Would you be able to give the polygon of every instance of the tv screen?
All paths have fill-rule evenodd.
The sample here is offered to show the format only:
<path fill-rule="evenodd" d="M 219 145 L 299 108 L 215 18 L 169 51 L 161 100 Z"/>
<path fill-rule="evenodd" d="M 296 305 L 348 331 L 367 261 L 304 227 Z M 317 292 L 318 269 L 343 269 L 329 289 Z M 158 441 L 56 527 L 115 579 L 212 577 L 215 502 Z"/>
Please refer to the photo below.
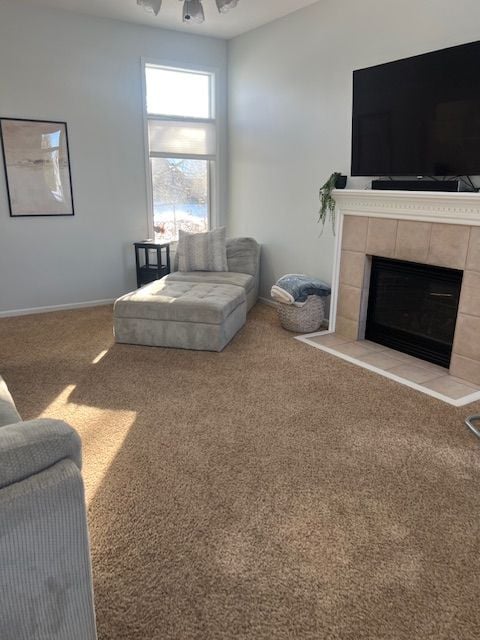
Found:
<path fill-rule="evenodd" d="M 364 69 L 353 71 L 352 176 L 463 176 L 480 174 L 480 42 L 475 42 Z"/>

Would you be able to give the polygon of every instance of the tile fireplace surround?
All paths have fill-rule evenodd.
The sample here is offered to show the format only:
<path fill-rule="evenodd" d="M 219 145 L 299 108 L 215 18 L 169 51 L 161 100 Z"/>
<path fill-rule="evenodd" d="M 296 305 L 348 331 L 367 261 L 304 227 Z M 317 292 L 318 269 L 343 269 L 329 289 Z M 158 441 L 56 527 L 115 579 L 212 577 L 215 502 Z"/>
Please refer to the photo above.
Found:
<path fill-rule="evenodd" d="M 371 255 L 457 269 L 464 271 L 450 369 L 441 369 L 444 378 L 450 373 L 453 386 L 464 381 L 472 393 L 466 394 L 465 402 L 480 398 L 480 193 L 444 193 L 399 191 L 345 190 L 334 192 L 337 203 L 337 227 L 329 331 L 336 336 L 315 339 L 315 345 L 333 353 L 333 344 L 364 340 L 370 276 Z M 404 383 L 424 391 L 419 385 L 409 380 Z M 308 342 L 320 333 L 299 338 Z M 451 404 L 466 404 L 457 397 Z M 430 391 L 430 395 L 439 397 L 443 394 Z M 355 348 L 351 348 L 345 352 L 355 353 Z M 362 346 L 369 347 L 366 341 Z"/>

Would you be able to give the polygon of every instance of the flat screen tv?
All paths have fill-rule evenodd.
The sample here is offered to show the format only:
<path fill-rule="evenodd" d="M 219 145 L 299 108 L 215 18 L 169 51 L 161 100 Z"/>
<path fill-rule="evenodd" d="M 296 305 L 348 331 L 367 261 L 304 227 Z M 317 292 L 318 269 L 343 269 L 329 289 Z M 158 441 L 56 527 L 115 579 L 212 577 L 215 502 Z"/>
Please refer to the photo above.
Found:
<path fill-rule="evenodd" d="M 467 176 L 480 174 L 480 42 L 474 42 L 364 69 L 353 71 L 352 176 Z"/>

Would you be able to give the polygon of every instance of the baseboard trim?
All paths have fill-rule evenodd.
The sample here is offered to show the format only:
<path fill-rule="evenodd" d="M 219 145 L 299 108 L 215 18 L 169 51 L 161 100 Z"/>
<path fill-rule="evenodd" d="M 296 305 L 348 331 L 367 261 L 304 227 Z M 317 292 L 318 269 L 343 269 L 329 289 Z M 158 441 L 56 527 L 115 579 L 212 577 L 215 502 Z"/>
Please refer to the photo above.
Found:
<path fill-rule="evenodd" d="M 113 303 L 115 299 L 103 299 L 101 300 L 87 301 L 76 303 L 64 304 L 30 308 L 12 310 L 4 311 L 0 311 L 0 318 L 9 317 L 38 314 L 64 310 L 69 310 L 92 307 L 107 305 Z"/>
<path fill-rule="evenodd" d="M 267 298 L 261 297 L 257 298 L 260 302 L 270 306 L 276 307 L 276 303 L 272 300 Z"/>

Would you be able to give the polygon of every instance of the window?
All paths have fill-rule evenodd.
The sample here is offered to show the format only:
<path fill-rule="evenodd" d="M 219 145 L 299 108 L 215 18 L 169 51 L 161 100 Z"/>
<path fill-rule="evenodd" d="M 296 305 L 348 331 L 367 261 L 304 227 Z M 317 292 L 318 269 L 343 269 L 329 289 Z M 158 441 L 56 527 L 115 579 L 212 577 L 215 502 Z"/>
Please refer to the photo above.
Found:
<path fill-rule="evenodd" d="M 214 77 L 212 73 L 145 64 L 145 116 L 151 183 L 151 215 L 155 240 L 167 242 L 178 239 L 178 229 L 194 232 L 208 231 L 211 211 L 211 185 L 216 152 L 216 126 L 214 110 Z"/>

